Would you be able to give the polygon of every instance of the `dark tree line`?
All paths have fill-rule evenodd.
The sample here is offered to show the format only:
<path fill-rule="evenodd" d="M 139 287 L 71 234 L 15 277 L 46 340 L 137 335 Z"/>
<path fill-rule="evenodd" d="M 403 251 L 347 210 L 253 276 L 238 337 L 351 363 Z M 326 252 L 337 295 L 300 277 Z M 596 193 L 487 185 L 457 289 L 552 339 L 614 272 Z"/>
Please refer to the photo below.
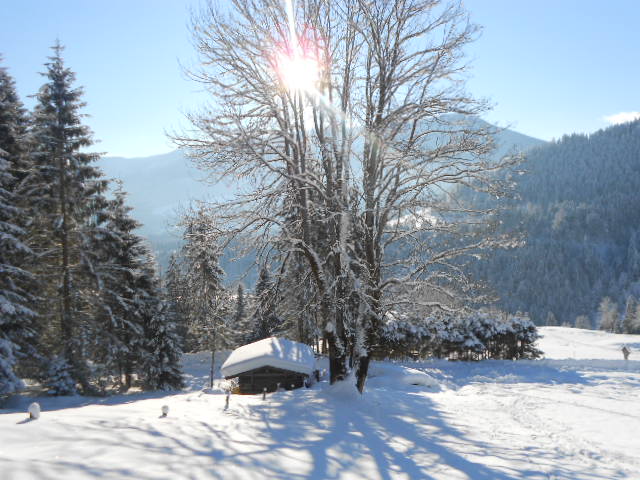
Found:
<path fill-rule="evenodd" d="M 131 217 L 125 194 L 120 187 L 109 193 L 110 183 L 96 166 L 99 155 L 87 152 L 93 143 L 91 130 L 83 123 L 83 90 L 75 86 L 75 75 L 63 63 L 62 48 L 58 43 L 45 66 L 44 83 L 36 95 L 36 104 L 32 112 L 27 112 L 18 98 L 13 80 L 3 67 L 0 72 L 0 395 L 21 389 L 23 377 L 37 379 L 54 394 L 95 393 L 128 389 L 135 383 L 149 389 L 181 387 L 179 339 L 150 250 L 134 230 L 140 225 Z"/>

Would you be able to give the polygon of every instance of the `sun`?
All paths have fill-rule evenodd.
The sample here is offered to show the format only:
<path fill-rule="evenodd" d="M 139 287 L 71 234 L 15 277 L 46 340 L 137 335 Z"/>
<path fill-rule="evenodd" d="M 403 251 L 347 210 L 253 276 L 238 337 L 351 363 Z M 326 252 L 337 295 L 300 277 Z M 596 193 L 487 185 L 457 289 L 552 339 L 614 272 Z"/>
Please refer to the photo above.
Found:
<path fill-rule="evenodd" d="M 311 93 L 316 90 L 319 77 L 319 67 L 317 59 L 295 53 L 291 55 L 282 53 L 277 58 L 277 73 L 280 80 L 290 91 L 301 91 Z"/>

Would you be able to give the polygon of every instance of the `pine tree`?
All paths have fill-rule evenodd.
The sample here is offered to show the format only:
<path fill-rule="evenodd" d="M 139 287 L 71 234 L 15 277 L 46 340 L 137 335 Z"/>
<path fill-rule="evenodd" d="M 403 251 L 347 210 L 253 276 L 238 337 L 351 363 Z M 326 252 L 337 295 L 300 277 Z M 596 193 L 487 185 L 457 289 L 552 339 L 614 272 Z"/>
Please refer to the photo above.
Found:
<path fill-rule="evenodd" d="M 627 298 L 624 317 L 622 322 L 621 333 L 630 334 L 633 330 L 633 325 L 635 318 L 637 307 L 637 303 L 633 295 L 629 295 Z"/>
<path fill-rule="evenodd" d="M 29 121 L 26 110 L 18 96 L 13 78 L 9 75 L 5 67 L 0 66 L 0 146 L 4 152 L 3 156 L 9 163 L 8 173 L 12 176 L 11 191 L 17 194 L 20 189 L 20 182 L 24 180 L 29 168 L 28 150 L 26 138 Z M 0 54 L 0 63 L 2 58 Z"/>
<path fill-rule="evenodd" d="M 144 367 L 144 383 L 146 388 L 154 390 L 168 390 L 179 389 L 184 386 L 180 364 L 182 353 L 179 336 L 178 336 L 172 310 L 168 308 L 167 302 L 161 301 L 156 304 L 156 309 L 149 318 L 145 330 L 145 349 L 148 353 L 148 357 Z"/>
<path fill-rule="evenodd" d="M 25 158 L 24 138 L 26 121 L 23 107 L 17 96 L 13 80 L 4 68 L 0 68 L 0 394 L 10 393 L 21 388 L 22 384 L 15 371 L 19 356 L 33 356 L 34 331 L 33 326 L 35 314 L 29 306 L 33 299 L 29 292 L 33 278 L 22 268 L 30 259 L 32 252 L 25 243 L 26 236 L 24 214 L 18 194 L 18 177 Z"/>
<path fill-rule="evenodd" d="M 260 271 L 259 278 L 255 287 L 256 309 L 252 318 L 252 332 L 250 337 L 250 341 L 254 342 L 268 337 L 280 335 L 284 329 L 283 321 L 277 315 L 275 311 L 274 286 L 269 272 L 266 266 L 263 266 Z"/>
<path fill-rule="evenodd" d="M 177 252 L 172 252 L 169 258 L 169 262 L 164 279 L 164 289 L 166 293 L 166 299 L 168 314 L 173 320 L 176 325 L 176 334 L 178 335 L 181 349 L 185 352 L 187 333 L 188 335 L 188 326 L 187 317 L 184 306 L 185 292 L 184 294 L 183 276 Z"/>
<path fill-rule="evenodd" d="M 86 148 L 92 145 L 91 132 L 82 122 L 81 108 L 85 105 L 81 99 L 83 92 L 81 88 L 74 88 L 75 74 L 65 66 L 61 55 L 63 48 L 57 43 L 53 48 L 54 53 L 46 65 L 46 82 L 36 95 L 37 101 L 33 114 L 31 137 L 31 161 L 34 167 L 24 182 L 29 192 L 29 213 L 34 217 L 30 245 L 39 257 L 32 269 L 40 281 L 40 301 L 38 307 L 44 347 L 49 356 L 60 355 L 60 364 L 69 368 L 68 375 L 87 391 L 91 390 L 89 365 L 86 360 L 88 344 L 91 340 L 87 326 L 92 321 L 94 310 L 92 302 L 97 285 L 93 253 L 94 218 L 105 205 L 103 193 L 108 185 L 95 165 L 98 155 L 84 152 Z"/>
<path fill-rule="evenodd" d="M 631 323 L 631 328 L 630 333 L 633 334 L 640 334 L 640 304 L 639 302 L 636 306 L 635 313 L 633 317 L 633 321 Z"/>
<path fill-rule="evenodd" d="M 242 284 L 239 284 L 237 290 L 236 304 L 236 308 L 234 318 L 234 324 L 240 325 L 245 317 L 245 309 L 244 290 Z"/>
<path fill-rule="evenodd" d="M 126 194 L 119 186 L 114 193 L 114 198 L 103 212 L 98 232 L 94 239 L 94 251 L 97 255 L 96 272 L 100 280 L 99 297 L 96 302 L 98 306 L 97 316 L 98 320 L 94 334 L 96 341 L 96 359 L 103 367 L 102 375 L 111 375 L 115 377 L 117 386 L 121 389 L 127 389 L 131 386 L 132 376 L 141 363 L 140 356 L 144 333 L 143 318 L 139 298 L 140 278 L 144 275 L 149 253 L 147 247 L 135 231 L 140 225 L 130 214 L 131 208 L 126 205 Z"/>
<path fill-rule="evenodd" d="M 546 326 L 558 326 L 558 322 L 553 312 L 549 311 L 547 315 L 546 322 Z"/>
<path fill-rule="evenodd" d="M 588 317 L 584 315 L 579 315 L 576 319 L 575 327 L 581 329 L 591 329 L 592 327 L 591 321 L 590 321 Z"/>
<path fill-rule="evenodd" d="M 608 297 L 604 297 L 599 306 L 600 320 L 600 329 L 609 332 L 614 333 L 618 319 L 617 305 Z"/>
<path fill-rule="evenodd" d="M 235 311 L 230 328 L 235 345 L 244 345 L 251 333 L 250 325 L 248 323 L 249 320 L 246 314 L 246 303 L 244 289 L 243 285 L 240 282 L 237 289 Z"/>
<path fill-rule="evenodd" d="M 182 250 L 184 266 L 184 304 L 187 312 L 189 325 L 189 334 L 187 344 L 191 351 L 206 349 L 211 350 L 211 361 L 210 384 L 213 385 L 215 351 L 227 345 L 229 333 L 226 322 L 228 312 L 227 297 L 222 281 L 224 273 L 219 264 L 220 250 L 215 242 L 215 230 L 204 210 L 201 209 L 186 218 L 185 244 Z"/>

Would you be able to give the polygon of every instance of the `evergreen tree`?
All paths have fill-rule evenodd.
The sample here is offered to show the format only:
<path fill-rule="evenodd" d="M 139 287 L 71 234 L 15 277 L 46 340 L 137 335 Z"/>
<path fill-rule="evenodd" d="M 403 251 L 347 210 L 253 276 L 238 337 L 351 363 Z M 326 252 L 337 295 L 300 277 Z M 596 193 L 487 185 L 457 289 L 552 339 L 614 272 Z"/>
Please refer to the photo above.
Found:
<path fill-rule="evenodd" d="M 634 334 L 640 334 L 640 304 L 639 302 L 636 306 L 635 314 L 631 323 L 631 329 L 629 333 Z"/>
<path fill-rule="evenodd" d="M 86 361 L 88 344 L 91 340 L 87 327 L 93 318 L 94 307 L 92 303 L 97 285 L 92 237 L 95 233 L 94 219 L 106 203 L 103 194 L 108 185 L 95 165 L 98 155 L 84 152 L 86 148 L 92 145 L 91 132 L 82 122 L 82 89 L 73 87 L 75 74 L 65 66 L 61 55 L 63 48 L 57 43 L 53 48 L 54 53 L 46 65 L 46 82 L 36 95 L 37 101 L 33 114 L 31 137 L 31 154 L 32 170 L 24 181 L 29 193 L 29 207 L 35 221 L 30 229 L 31 246 L 38 256 L 38 261 L 31 268 L 41 281 L 39 291 L 41 300 L 37 306 L 43 338 L 42 345 L 49 356 L 60 355 L 60 365 L 70 368 L 67 375 L 87 390 L 91 390 L 89 366 Z"/>
<path fill-rule="evenodd" d="M 637 309 L 637 303 L 635 299 L 632 295 L 628 295 L 627 299 L 624 316 L 623 321 L 622 319 L 621 333 L 630 334 L 633 330 L 633 326 Z"/>
<path fill-rule="evenodd" d="M 590 321 L 588 317 L 584 315 L 581 315 L 576 318 L 575 328 L 586 329 L 591 329 L 592 327 L 591 321 Z"/>
<path fill-rule="evenodd" d="M 235 345 L 241 345 L 245 344 L 251 335 L 251 328 L 249 324 L 249 319 L 246 314 L 246 299 L 243 286 L 240 282 L 237 289 L 235 311 L 232 323 L 230 326 Z"/>
<path fill-rule="evenodd" d="M 34 331 L 33 326 L 35 314 L 29 306 L 33 299 L 29 292 L 33 279 L 22 267 L 32 256 L 32 252 L 25 243 L 25 212 L 20 206 L 18 194 L 18 177 L 24 158 L 24 137 L 26 120 L 23 107 L 17 96 L 13 81 L 4 68 L 0 68 L 0 394 L 10 393 L 21 388 L 22 384 L 15 371 L 17 361 L 20 354 L 33 354 Z"/>
<path fill-rule="evenodd" d="M 245 317 L 245 311 L 244 290 L 242 284 L 239 284 L 237 290 L 236 304 L 236 308 L 234 318 L 234 322 L 236 325 L 240 325 Z"/>
<path fill-rule="evenodd" d="M 222 283 L 224 272 L 219 265 L 220 250 L 215 241 L 215 229 L 205 211 L 200 209 L 185 219 L 186 227 L 184 236 L 185 244 L 182 249 L 184 266 L 184 304 L 188 316 L 189 328 L 187 344 L 190 351 L 197 351 L 207 349 L 211 351 L 211 361 L 210 386 L 213 382 L 215 353 L 219 349 L 225 347 L 229 340 L 229 332 L 226 322 L 228 309 L 226 292 Z"/>
<path fill-rule="evenodd" d="M 94 333 L 97 345 L 97 359 L 104 369 L 104 374 L 115 376 L 117 386 L 125 390 L 131 386 L 132 376 L 141 364 L 140 357 L 144 334 L 143 315 L 144 305 L 140 304 L 140 283 L 145 274 L 149 252 L 142 239 L 134 231 L 141 225 L 130 216 L 131 208 L 126 205 L 126 194 L 119 186 L 114 193 L 114 198 L 104 212 L 99 232 L 94 239 L 94 250 L 98 256 L 96 270 L 100 280 L 100 295 L 96 302 L 99 306 L 97 316 L 99 320 Z"/>
<path fill-rule="evenodd" d="M 182 353 L 179 336 L 177 332 L 172 310 L 168 308 L 167 302 L 158 302 L 155 314 L 151 315 L 146 327 L 145 338 L 145 349 L 149 354 L 144 370 L 145 386 L 149 389 L 158 390 L 168 390 L 179 389 L 184 386 L 180 364 Z"/>
<path fill-rule="evenodd" d="M 224 340 L 220 337 L 223 320 L 222 309 L 225 298 L 222 280 L 225 273 L 219 265 L 220 250 L 212 239 L 213 228 L 210 224 L 204 211 L 200 210 L 186 220 L 186 227 L 184 236 L 185 242 L 182 252 L 184 269 L 183 283 L 185 296 L 184 303 L 188 312 L 189 330 L 188 343 L 192 352 L 219 346 Z"/>
<path fill-rule="evenodd" d="M 29 161 L 26 135 L 29 121 L 26 110 L 18 96 L 13 78 L 9 74 L 5 67 L 0 66 L 0 148 L 4 149 L 3 157 L 9 164 L 8 172 L 12 177 L 10 184 L 10 189 L 14 194 L 20 192 L 20 182 L 24 180 L 29 168 Z M 0 63 L 2 58 L 0 54 Z"/>
<path fill-rule="evenodd" d="M 617 305 L 609 298 L 611 297 L 605 297 L 601 302 L 599 307 L 600 319 L 600 329 L 609 332 L 614 333 L 618 319 Z"/>
<path fill-rule="evenodd" d="M 274 286 L 267 267 L 263 266 L 260 271 L 259 278 L 255 287 L 256 309 L 252 318 L 252 333 L 249 340 L 253 342 L 266 338 L 282 334 L 284 327 L 283 322 L 275 312 Z"/>
<path fill-rule="evenodd" d="M 184 301 L 185 297 L 181 267 L 178 256 L 176 252 L 172 252 L 169 258 L 169 262 L 164 279 L 164 289 L 166 293 L 167 313 L 173 320 L 176 325 L 176 333 L 179 339 L 181 349 L 185 351 L 188 326 L 187 317 L 184 306 Z"/>
<path fill-rule="evenodd" d="M 546 326 L 558 326 L 558 322 L 553 312 L 549 311 L 547 315 L 546 322 Z"/>

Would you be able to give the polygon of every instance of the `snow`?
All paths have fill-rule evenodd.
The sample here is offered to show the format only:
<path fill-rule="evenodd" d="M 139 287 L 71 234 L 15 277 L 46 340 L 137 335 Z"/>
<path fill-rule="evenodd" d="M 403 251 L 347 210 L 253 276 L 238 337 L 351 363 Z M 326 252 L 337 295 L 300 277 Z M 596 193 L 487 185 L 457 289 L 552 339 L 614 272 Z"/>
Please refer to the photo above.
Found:
<path fill-rule="evenodd" d="M 330 386 L 324 380 L 309 388 L 263 395 L 232 395 L 225 411 L 225 380 L 218 378 L 212 390 L 207 389 L 208 353 L 186 355 L 184 359 L 188 387 L 182 392 L 141 393 L 104 398 L 68 397 L 14 397 L 0 412 L 0 478 L 10 480 L 37 479 L 225 479 L 229 478 L 280 479 L 388 479 L 487 480 L 530 479 L 581 480 L 638 479 L 640 470 L 640 337 L 557 327 L 543 327 L 539 347 L 546 353 L 543 360 L 522 361 L 448 362 L 439 360 L 407 363 L 373 362 L 365 396 L 344 384 Z M 36 399 L 44 412 L 38 421 L 29 421 L 26 407 Z M 629 361 L 622 360 L 621 343 L 629 345 L 632 351 Z M 162 419 L 161 406 L 168 405 L 171 414 Z M 215 357 L 219 366 L 228 352 Z"/>
<path fill-rule="evenodd" d="M 626 344 L 631 351 L 629 360 L 635 359 L 640 360 L 640 335 L 617 334 L 613 335 L 603 331 L 574 329 L 561 327 L 544 327 L 539 329 L 543 337 L 542 341 L 543 349 L 547 358 L 566 359 L 590 359 L 623 360 L 622 347 Z"/>
<path fill-rule="evenodd" d="M 35 403 L 30 404 L 28 408 L 29 417 L 32 419 L 39 419 L 41 410 L 40 406 L 37 402 L 33 402 Z"/>
<path fill-rule="evenodd" d="M 308 345 L 277 337 L 271 337 L 235 349 L 221 367 L 221 372 L 224 377 L 232 377 L 244 372 L 267 366 L 298 372 L 310 376 L 315 368 L 315 356 L 313 351 Z"/>

